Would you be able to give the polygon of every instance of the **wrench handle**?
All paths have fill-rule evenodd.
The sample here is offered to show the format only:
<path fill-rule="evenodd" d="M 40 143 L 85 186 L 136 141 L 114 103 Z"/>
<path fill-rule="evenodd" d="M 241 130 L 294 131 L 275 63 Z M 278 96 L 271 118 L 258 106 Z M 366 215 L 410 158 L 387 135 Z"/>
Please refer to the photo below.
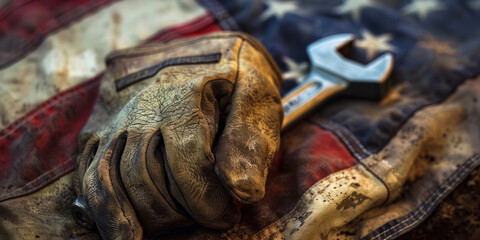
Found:
<path fill-rule="evenodd" d="M 313 75 L 311 74 L 304 83 L 298 86 L 290 92 L 287 96 L 282 99 L 282 103 L 284 110 L 284 117 L 282 125 L 282 131 L 291 125 L 291 124 L 307 114 L 314 109 L 322 102 L 336 94 L 342 91 L 346 88 L 346 84 L 340 84 L 324 80 L 318 76 Z"/>

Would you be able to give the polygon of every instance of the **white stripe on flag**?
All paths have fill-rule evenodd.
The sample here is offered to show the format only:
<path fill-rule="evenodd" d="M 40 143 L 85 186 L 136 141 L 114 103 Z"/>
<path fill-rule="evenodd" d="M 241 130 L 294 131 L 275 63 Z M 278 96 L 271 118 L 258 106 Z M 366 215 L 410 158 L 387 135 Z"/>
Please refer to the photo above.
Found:
<path fill-rule="evenodd" d="M 104 58 L 110 51 L 123 48 L 134 46 L 145 40 L 166 27 L 187 22 L 205 14 L 206 10 L 201 7 L 193 0 L 162 0 L 150 1 L 128 1 L 115 3 L 100 10 L 47 37 L 41 46 L 16 63 L 7 68 L 0 71 L 0 130 L 7 126 L 43 102 L 59 92 L 92 78 L 104 70 Z"/>

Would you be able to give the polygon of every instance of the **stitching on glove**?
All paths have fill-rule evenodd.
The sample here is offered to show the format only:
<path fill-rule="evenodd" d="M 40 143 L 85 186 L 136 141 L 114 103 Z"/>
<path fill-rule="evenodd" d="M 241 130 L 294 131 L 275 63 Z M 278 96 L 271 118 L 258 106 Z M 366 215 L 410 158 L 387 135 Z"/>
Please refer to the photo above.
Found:
<path fill-rule="evenodd" d="M 151 77 L 158 73 L 161 70 L 167 67 L 172 66 L 180 65 L 199 64 L 218 63 L 221 58 L 221 53 L 216 53 L 212 54 L 193 56 L 188 56 L 175 58 L 171 58 L 163 61 L 151 67 L 147 68 L 141 70 L 128 75 L 119 79 L 115 81 L 116 91 L 120 91 L 138 82 Z"/>

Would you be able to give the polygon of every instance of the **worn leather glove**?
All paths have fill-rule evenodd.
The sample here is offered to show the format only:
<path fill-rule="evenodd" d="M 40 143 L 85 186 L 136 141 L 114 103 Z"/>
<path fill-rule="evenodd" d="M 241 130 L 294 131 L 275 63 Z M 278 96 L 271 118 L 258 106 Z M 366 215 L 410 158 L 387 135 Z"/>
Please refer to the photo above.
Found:
<path fill-rule="evenodd" d="M 77 191 L 84 196 L 90 212 L 102 237 L 106 239 L 138 239 L 143 236 L 153 236 L 195 223 L 211 228 L 224 229 L 232 227 L 240 218 L 232 206 L 232 198 L 243 203 L 251 203 L 262 199 L 269 165 L 279 145 L 279 136 L 283 113 L 279 91 L 281 80 L 280 72 L 264 48 L 249 36 L 237 33 L 218 33 L 198 38 L 194 38 L 163 44 L 148 45 L 112 53 L 107 59 L 108 67 L 101 84 L 99 97 L 93 113 L 80 137 L 80 146 L 84 149 L 79 161 Z"/>

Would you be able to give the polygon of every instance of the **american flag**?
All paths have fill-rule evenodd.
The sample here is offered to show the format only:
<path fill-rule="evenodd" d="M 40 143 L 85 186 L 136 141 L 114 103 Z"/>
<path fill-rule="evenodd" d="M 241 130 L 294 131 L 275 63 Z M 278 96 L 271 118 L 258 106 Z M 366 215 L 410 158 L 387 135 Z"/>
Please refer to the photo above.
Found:
<path fill-rule="evenodd" d="M 245 232 L 254 233 L 272 224 L 290 211 L 309 188 L 330 174 L 358 164 L 359 160 L 381 150 L 413 114 L 425 107 L 445 100 L 465 81 L 478 75 L 480 69 L 480 0 L 305 0 L 301 1 L 199 0 L 130 1 L 90 0 L 61 1 L 57 0 L 15 0 L 0 2 L 0 203 L 37 191 L 74 170 L 77 153 L 77 136 L 90 115 L 98 94 L 98 85 L 105 67 L 104 58 L 111 51 L 152 42 L 163 42 L 219 31 L 241 31 L 252 35 L 263 43 L 282 70 L 285 80 L 282 90 L 283 95 L 303 81 L 310 68 L 306 48 L 311 43 L 321 38 L 340 33 L 352 33 L 356 35 L 355 48 L 349 57 L 361 63 L 367 63 L 386 51 L 394 55 L 395 66 L 391 78 L 393 88 L 381 102 L 364 101 L 355 99 L 342 99 L 321 109 L 305 122 L 283 136 L 282 148 L 273 162 L 267 185 L 267 195 L 259 204 L 242 207 Z M 355 146 L 346 146 L 346 142 L 354 142 Z"/>

